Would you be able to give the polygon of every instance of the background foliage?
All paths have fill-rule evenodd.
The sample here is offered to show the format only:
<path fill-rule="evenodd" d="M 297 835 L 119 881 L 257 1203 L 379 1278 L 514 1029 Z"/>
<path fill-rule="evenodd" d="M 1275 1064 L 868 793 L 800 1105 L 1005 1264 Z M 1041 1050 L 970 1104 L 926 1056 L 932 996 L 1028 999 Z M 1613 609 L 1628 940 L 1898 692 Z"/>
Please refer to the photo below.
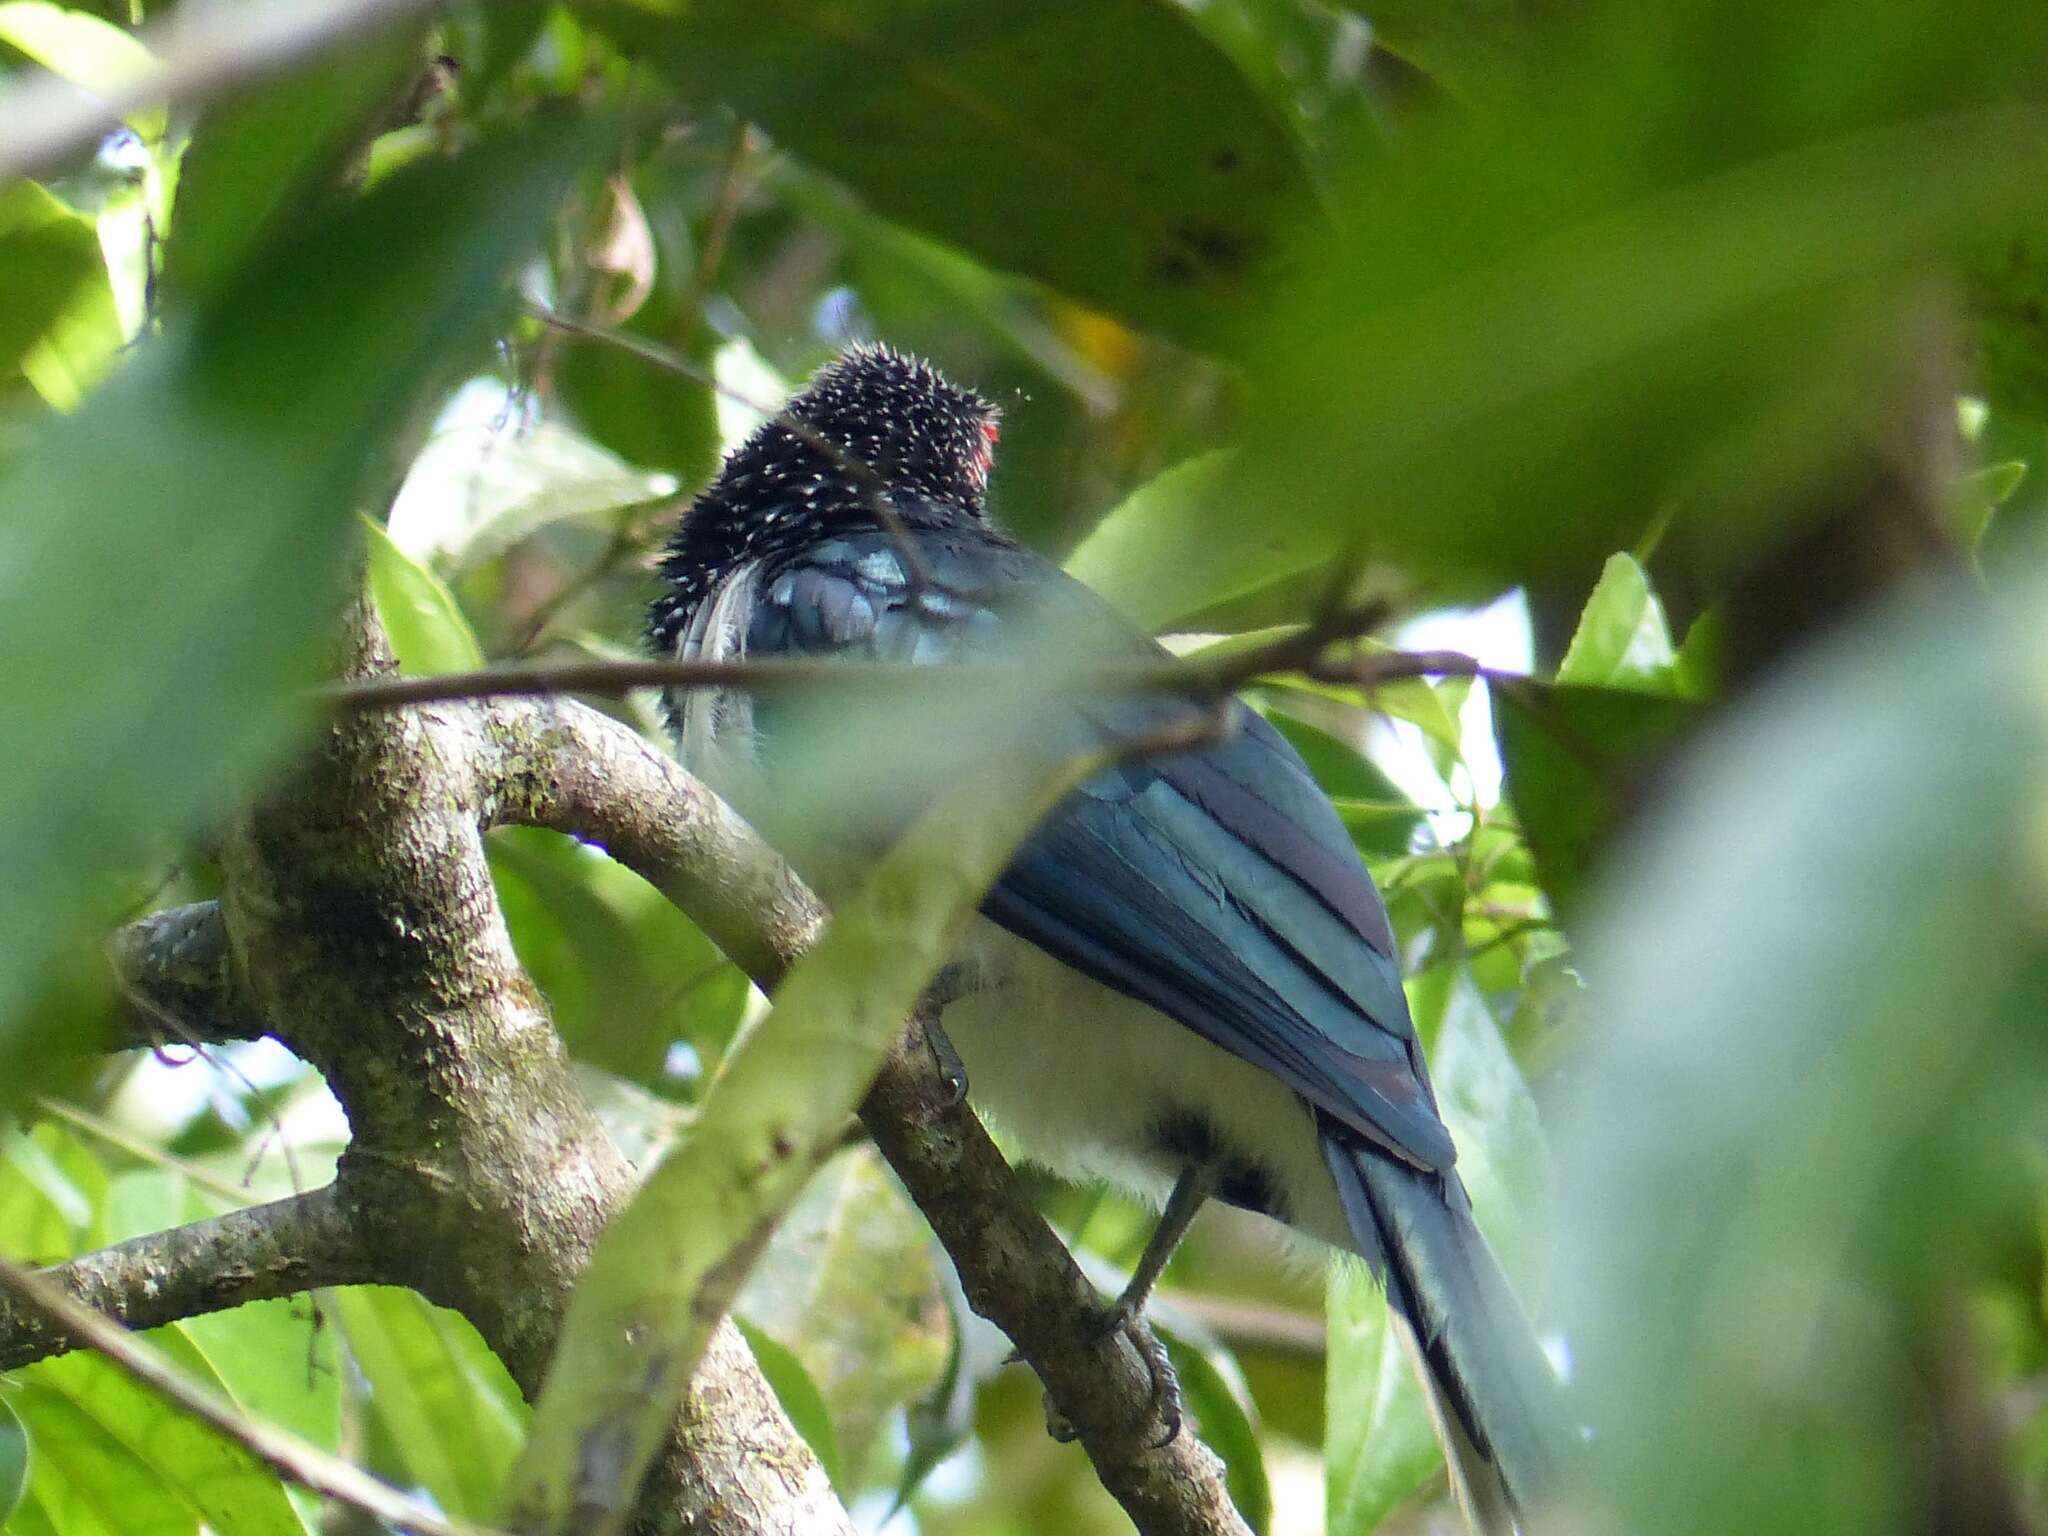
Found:
<path fill-rule="evenodd" d="M 2048 11 L 2020 0 L 1536 5 L 1285 0 L 825 1 L 517 0 L 308 54 L 284 75 L 205 102 L 139 109 L 93 153 L 0 187 L 0 632 L 11 718 L 0 738 L 0 1066 L 19 1117 L 0 1144 L 0 1250 L 40 1262 L 325 1179 L 342 1130 L 317 1078 L 267 1046 L 84 1060 L 115 1014 L 96 936 L 127 915 L 211 892 L 205 830 L 303 736 L 338 604 L 360 559 L 406 670 L 630 652 L 672 499 L 843 343 L 876 336 L 929 355 L 1005 408 L 996 513 L 1185 650 L 1306 621 L 1330 593 L 1384 605 L 1375 643 L 1474 648 L 1494 672 L 1374 688 L 1273 678 L 1252 696 L 1305 751 L 1387 891 L 1438 1086 L 1481 1212 L 1586 1394 L 1601 1512 L 1631 1530 L 1865 1531 L 1926 1525 L 1960 1467 L 2008 1481 L 2015 1530 L 2048 1513 L 2048 1328 L 2042 1145 L 2044 594 L 2038 525 L 2048 427 Z M 739 1302 L 748 1337 L 789 1413 L 865 1523 L 933 1533 L 1119 1529 L 1079 1452 L 1047 1441 L 1036 1389 L 965 1307 L 945 1259 L 869 1148 L 852 1147 L 815 1179 Z M 1415 1531 L 1442 1519 L 1442 1467 L 1370 1286 L 1278 1257 L 1252 1220 L 1209 1211 L 1154 1309 L 1243 1513 L 1262 1531 Z M 191 1321 L 158 1336 L 202 1380 L 468 1518 L 493 1514 L 527 1411 L 467 1325 L 404 1292 L 361 1289 Z M 676 1138 L 756 996 L 686 918 L 599 853 L 541 833 L 497 833 L 491 857 L 515 941 L 622 1146 L 643 1163 Z M 339 1528 L 342 1521 L 82 1355 L 0 1378 L 0 1503 L 11 1536 Z M 111 93 L 149 64 L 155 24 L 229 3 L 0 4 L 5 81 Z M 1108 1285 L 1143 1243 L 1143 1215 L 1114 1196 L 1045 1185 L 1044 1204 Z"/>

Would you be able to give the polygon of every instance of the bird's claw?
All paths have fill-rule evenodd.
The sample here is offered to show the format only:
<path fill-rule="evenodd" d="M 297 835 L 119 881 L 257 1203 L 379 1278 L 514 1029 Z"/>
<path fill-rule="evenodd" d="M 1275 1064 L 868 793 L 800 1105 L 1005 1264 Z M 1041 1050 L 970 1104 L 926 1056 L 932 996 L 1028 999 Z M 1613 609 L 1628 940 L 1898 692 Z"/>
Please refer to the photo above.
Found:
<path fill-rule="evenodd" d="M 1177 1438 L 1183 1423 L 1184 1403 L 1178 1378 L 1165 1347 L 1145 1325 L 1128 1300 L 1120 1300 L 1101 1311 L 1089 1332 L 1090 1342 L 1101 1343 L 1121 1333 L 1129 1339 L 1150 1375 L 1149 1417 L 1157 1421 L 1162 1431 L 1149 1447 L 1154 1450 L 1164 1449 Z M 1047 1391 L 1045 1402 L 1048 1435 L 1058 1443 L 1070 1443 L 1078 1437 L 1078 1432 Z"/>

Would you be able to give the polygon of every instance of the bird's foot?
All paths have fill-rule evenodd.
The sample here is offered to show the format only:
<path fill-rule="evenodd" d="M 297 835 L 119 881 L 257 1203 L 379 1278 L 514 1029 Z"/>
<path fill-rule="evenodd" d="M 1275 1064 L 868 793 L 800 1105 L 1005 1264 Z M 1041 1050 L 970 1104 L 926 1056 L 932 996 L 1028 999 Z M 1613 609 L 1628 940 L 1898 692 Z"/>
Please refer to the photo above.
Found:
<path fill-rule="evenodd" d="M 1126 1296 L 1103 1310 L 1092 1322 L 1089 1332 L 1090 1342 L 1102 1342 L 1123 1333 L 1147 1367 L 1150 1383 L 1148 1422 L 1156 1422 L 1161 1429 L 1151 1448 L 1160 1450 L 1174 1442 L 1182 1427 L 1184 1403 L 1178 1377 L 1165 1347 L 1144 1323 L 1140 1312 Z M 1048 1434 L 1057 1442 L 1068 1443 L 1077 1438 L 1077 1431 L 1047 1393 L 1046 1408 Z"/>

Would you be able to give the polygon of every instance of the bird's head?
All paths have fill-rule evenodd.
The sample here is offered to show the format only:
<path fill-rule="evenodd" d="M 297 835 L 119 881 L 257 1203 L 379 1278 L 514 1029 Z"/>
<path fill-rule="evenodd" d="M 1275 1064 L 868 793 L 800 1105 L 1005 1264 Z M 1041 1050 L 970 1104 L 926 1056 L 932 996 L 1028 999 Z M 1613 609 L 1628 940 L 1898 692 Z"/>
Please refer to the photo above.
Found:
<path fill-rule="evenodd" d="M 905 492 L 979 515 L 1000 430 L 998 411 L 992 403 L 951 383 L 929 364 L 879 344 L 852 348 L 817 372 L 785 412 L 815 431 L 851 462 L 829 466 L 832 472 L 858 480 L 869 470 L 890 492 Z M 793 448 L 816 459 L 827 457 L 772 420 L 755 437 L 773 448 Z"/>
<path fill-rule="evenodd" d="M 878 344 L 852 348 L 818 371 L 801 391 L 729 456 L 716 477 L 683 513 L 659 566 L 665 587 L 650 611 L 650 639 L 658 654 L 670 654 L 694 606 L 736 565 L 845 530 L 897 521 L 926 528 L 984 522 L 983 503 L 999 432 L 996 406 L 947 380 L 929 364 Z"/>

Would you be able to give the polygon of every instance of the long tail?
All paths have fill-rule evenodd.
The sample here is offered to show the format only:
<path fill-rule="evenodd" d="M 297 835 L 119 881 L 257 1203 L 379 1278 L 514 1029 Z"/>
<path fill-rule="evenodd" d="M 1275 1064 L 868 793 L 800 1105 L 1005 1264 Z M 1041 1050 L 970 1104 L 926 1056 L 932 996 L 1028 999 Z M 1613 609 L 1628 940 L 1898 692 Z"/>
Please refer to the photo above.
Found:
<path fill-rule="evenodd" d="M 1534 1508 L 1557 1486 L 1573 1433 L 1559 1382 L 1471 1213 L 1469 1199 L 1455 1174 L 1427 1174 L 1368 1148 L 1340 1132 L 1325 1130 L 1322 1149 L 1338 1186 L 1358 1248 L 1385 1285 L 1391 1310 L 1402 1323 L 1427 1384 L 1458 1497 L 1475 1527 L 1491 1536 L 1516 1530 L 1521 1512 Z"/>

